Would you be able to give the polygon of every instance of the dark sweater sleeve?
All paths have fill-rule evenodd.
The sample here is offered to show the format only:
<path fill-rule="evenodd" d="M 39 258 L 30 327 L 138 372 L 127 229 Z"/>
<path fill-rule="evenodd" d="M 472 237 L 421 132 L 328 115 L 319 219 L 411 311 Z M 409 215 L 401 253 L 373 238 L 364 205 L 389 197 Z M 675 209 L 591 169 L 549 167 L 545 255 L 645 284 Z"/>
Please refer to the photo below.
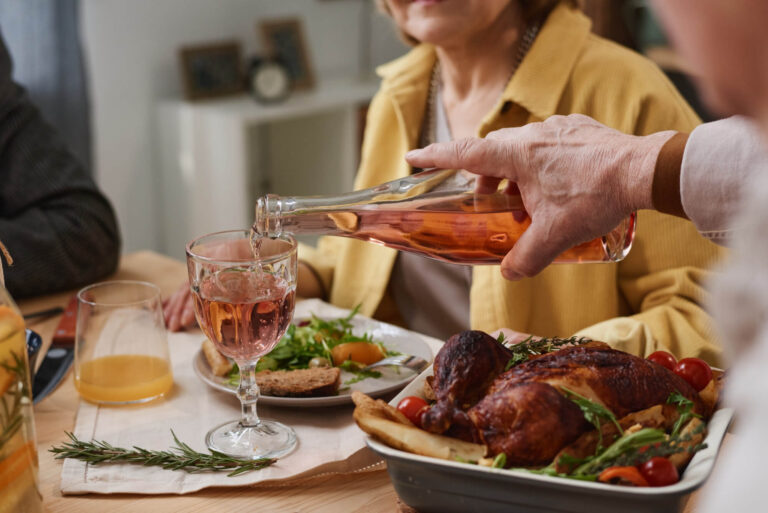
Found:
<path fill-rule="evenodd" d="M 12 81 L 10 56 L 0 37 L 0 238 L 14 259 L 14 265 L 5 268 L 6 287 L 15 298 L 44 294 L 78 287 L 101 279 L 115 270 L 119 259 L 120 239 L 113 209 L 77 160 L 27 97 L 23 89 Z"/>

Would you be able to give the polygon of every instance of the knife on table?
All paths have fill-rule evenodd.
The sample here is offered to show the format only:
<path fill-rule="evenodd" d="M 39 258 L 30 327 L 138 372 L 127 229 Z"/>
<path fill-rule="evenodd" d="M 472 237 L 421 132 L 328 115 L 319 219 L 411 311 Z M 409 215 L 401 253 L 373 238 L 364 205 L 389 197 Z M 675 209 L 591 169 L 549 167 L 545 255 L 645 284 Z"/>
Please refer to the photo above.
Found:
<path fill-rule="evenodd" d="M 50 348 L 43 359 L 34 377 L 32 389 L 33 393 L 33 400 L 35 404 L 55 389 L 66 375 L 74 359 L 75 332 L 78 304 L 77 297 L 73 296 L 64 312 L 54 333 Z"/>

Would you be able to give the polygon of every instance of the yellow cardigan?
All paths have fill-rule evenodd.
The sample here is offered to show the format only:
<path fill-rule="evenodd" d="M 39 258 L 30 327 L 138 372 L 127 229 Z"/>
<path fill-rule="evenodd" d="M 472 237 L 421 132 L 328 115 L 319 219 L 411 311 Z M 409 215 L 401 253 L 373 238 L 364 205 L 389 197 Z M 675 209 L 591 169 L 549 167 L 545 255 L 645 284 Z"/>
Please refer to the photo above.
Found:
<path fill-rule="evenodd" d="M 634 354 L 645 355 L 662 348 L 680 356 L 699 356 L 716 365 L 721 352 L 713 333 L 710 317 L 701 306 L 708 270 L 721 254 L 719 248 L 701 237 L 689 221 L 649 211 L 640 211 L 636 238 L 630 255 L 622 263 L 554 265 L 535 277 L 517 282 L 504 281 L 497 266 L 475 266 L 470 295 L 472 328 L 490 331 L 504 327 L 536 335 L 569 336 L 575 333 L 603 341 Z M 530 51 L 507 86 L 498 104 L 485 117 L 477 133 L 481 137 L 496 129 L 540 121 L 556 114 L 583 113 L 623 132 L 641 135 L 669 129 L 690 132 L 700 121 L 654 63 L 633 52 L 590 33 L 591 23 L 582 13 L 561 5 L 549 15 Z M 383 81 L 370 106 L 356 188 L 364 188 L 409 175 L 411 170 L 402 156 L 417 145 L 435 53 L 430 45 L 420 45 L 403 57 L 379 68 Z M 316 249 L 303 248 L 299 257 L 311 264 L 324 281 L 331 303 L 348 308 L 361 304 L 361 313 L 372 316 L 385 300 L 389 278 L 397 255 L 395 250 L 351 239 L 324 237 Z"/>

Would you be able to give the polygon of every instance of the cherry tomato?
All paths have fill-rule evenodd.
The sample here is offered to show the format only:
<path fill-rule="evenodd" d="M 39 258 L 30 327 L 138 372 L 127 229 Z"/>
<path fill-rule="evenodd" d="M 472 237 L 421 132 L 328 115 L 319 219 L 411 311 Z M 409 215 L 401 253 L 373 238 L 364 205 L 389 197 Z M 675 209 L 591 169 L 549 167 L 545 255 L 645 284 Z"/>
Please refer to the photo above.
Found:
<path fill-rule="evenodd" d="M 676 358 L 672 354 L 665 351 L 657 351 L 650 354 L 647 358 L 647 360 L 651 361 L 668 369 L 673 372 L 677 362 Z"/>
<path fill-rule="evenodd" d="M 701 359 L 695 358 L 684 358 L 678 362 L 674 369 L 675 374 L 683 378 L 694 388 L 699 391 L 705 388 L 712 379 L 713 375 L 712 371 L 709 365 Z"/>
<path fill-rule="evenodd" d="M 670 485 L 679 481 L 679 475 L 675 466 L 666 457 L 654 457 L 639 466 L 640 472 L 650 486 L 656 487 Z"/>
<path fill-rule="evenodd" d="M 423 415 L 429 407 L 428 403 L 420 397 L 413 396 L 409 396 L 404 398 L 398 403 L 397 408 L 403 415 L 417 427 L 421 427 L 421 421 Z"/>

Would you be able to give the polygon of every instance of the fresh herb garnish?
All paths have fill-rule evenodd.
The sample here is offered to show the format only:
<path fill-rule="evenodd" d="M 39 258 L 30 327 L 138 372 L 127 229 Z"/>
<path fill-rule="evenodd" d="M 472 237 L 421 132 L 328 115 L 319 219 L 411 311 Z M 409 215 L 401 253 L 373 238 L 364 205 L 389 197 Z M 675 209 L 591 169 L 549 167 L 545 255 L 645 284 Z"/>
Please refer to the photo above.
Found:
<path fill-rule="evenodd" d="M 687 446 L 685 445 L 694 439 L 694 437 L 702 432 L 707 428 L 703 422 L 690 433 L 685 435 L 678 435 L 659 442 L 644 446 L 637 447 L 626 450 L 612 461 L 607 463 L 606 468 L 609 466 L 635 466 L 643 463 L 654 457 L 667 457 L 676 454 L 685 453 L 694 454 L 700 450 L 707 447 L 707 444 L 703 443 Z"/>
<path fill-rule="evenodd" d="M 623 435 L 607 448 L 575 469 L 572 473 L 574 475 L 594 475 L 598 474 L 603 470 L 611 466 L 615 466 L 615 460 L 624 453 L 631 450 L 635 450 L 658 442 L 662 442 L 666 440 L 666 435 L 662 430 L 650 428 L 644 428 L 634 432 Z"/>
<path fill-rule="evenodd" d="M 171 432 L 174 442 L 174 447 L 167 451 L 154 451 L 135 447 L 128 449 L 113 446 L 105 441 L 96 441 L 88 442 L 80 440 L 72 433 L 66 433 L 70 440 L 62 445 L 51 447 L 48 451 L 56 455 L 55 459 L 73 458 L 91 464 L 122 463 L 130 463 L 148 466 L 156 466 L 171 470 L 182 470 L 189 473 L 228 471 L 229 477 L 264 468 L 274 463 L 275 459 L 244 460 L 233 458 L 216 451 L 211 451 L 207 454 L 197 452 L 187 445 L 179 440 L 173 431 Z"/>
<path fill-rule="evenodd" d="M 514 353 L 506 365 L 505 370 L 508 370 L 513 367 L 529 360 L 531 356 L 538 356 L 552 352 L 564 346 L 576 345 L 580 345 L 593 341 L 584 337 L 572 337 L 567 339 L 557 338 L 547 338 L 535 339 L 531 336 L 517 344 L 511 345 L 504 344 L 504 337 L 501 333 L 497 340 Z"/>
<path fill-rule="evenodd" d="M 506 454 L 502 452 L 502 453 L 497 454 L 492 463 L 492 468 L 504 468 L 506 465 L 507 457 L 506 459 Z"/>
<path fill-rule="evenodd" d="M 603 438 L 601 429 L 603 420 L 613 423 L 617 430 L 618 435 L 624 432 L 614 414 L 607 408 L 573 391 L 561 386 L 561 390 L 565 393 L 565 396 L 577 405 L 581 410 L 584 416 L 585 420 L 594 426 L 598 433 L 598 444 L 596 450 L 599 452 L 602 447 Z"/>
<path fill-rule="evenodd" d="M 667 399 L 667 404 L 672 404 L 676 405 L 679 416 L 674 426 L 670 436 L 675 437 L 686 423 L 693 418 L 701 418 L 701 415 L 693 413 L 694 403 L 677 391 L 673 391 Z"/>

